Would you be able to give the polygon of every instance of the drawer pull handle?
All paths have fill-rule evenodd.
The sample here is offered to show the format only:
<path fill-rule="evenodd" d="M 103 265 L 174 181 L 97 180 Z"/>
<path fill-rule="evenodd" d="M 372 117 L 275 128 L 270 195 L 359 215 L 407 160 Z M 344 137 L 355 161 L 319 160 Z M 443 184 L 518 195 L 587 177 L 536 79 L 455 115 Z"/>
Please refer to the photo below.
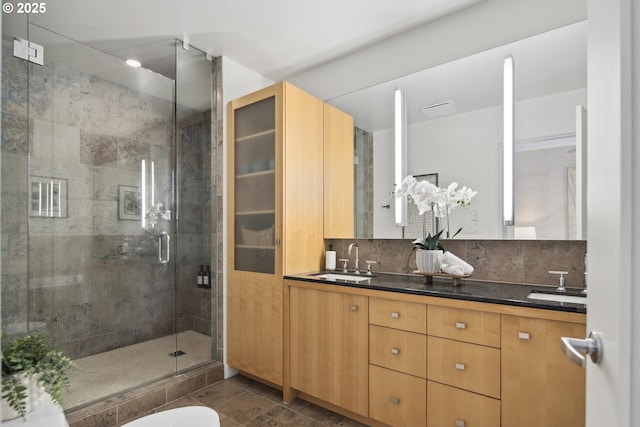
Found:
<path fill-rule="evenodd" d="M 456 369 L 459 370 L 464 371 L 466 369 L 466 365 L 462 363 L 456 363 L 455 366 Z"/>
<path fill-rule="evenodd" d="M 398 348 L 392 348 L 391 351 L 392 354 L 397 355 L 401 352 L 400 351 Z"/>
<path fill-rule="evenodd" d="M 458 329 L 466 329 L 466 324 L 461 322 L 456 322 L 455 327 Z"/>
<path fill-rule="evenodd" d="M 400 403 L 400 399 L 398 398 L 391 398 L 390 401 L 393 405 L 399 405 Z"/>
<path fill-rule="evenodd" d="M 530 340 L 530 334 L 526 332 L 519 332 L 518 334 L 518 338 L 524 340 Z"/>
<path fill-rule="evenodd" d="M 356 312 L 354 311 L 358 311 L 358 306 L 356 305 L 351 305 L 350 308 L 350 310 Z"/>
<path fill-rule="evenodd" d="M 391 311 L 391 317 L 394 318 L 398 318 L 400 317 L 400 313 L 398 312 L 393 311 L 392 313 Z"/>
<path fill-rule="evenodd" d="M 460 420 L 456 420 L 455 423 L 455 427 L 465 427 L 465 422 Z"/>

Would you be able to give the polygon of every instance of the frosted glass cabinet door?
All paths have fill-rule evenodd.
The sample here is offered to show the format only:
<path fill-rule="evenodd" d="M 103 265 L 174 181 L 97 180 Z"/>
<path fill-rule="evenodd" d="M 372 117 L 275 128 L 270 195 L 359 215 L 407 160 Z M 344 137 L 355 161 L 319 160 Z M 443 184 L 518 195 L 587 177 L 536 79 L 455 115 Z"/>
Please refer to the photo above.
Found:
<path fill-rule="evenodd" d="M 234 168 L 235 172 L 235 225 L 234 236 L 235 266 L 236 270 L 275 274 L 275 163 L 275 97 L 270 97 L 235 110 L 234 148 L 235 152 Z"/>

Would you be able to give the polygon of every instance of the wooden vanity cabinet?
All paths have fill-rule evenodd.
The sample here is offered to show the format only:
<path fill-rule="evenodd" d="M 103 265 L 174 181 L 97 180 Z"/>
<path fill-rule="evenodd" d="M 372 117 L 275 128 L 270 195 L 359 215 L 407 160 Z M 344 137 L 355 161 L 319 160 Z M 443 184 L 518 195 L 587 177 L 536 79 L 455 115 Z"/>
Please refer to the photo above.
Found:
<path fill-rule="evenodd" d="M 561 336 L 580 337 L 586 336 L 585 324 L 507 315 L 502 315 L 502 427 L 585 427 L 585 369 L 573 364 L 564 354 L 560 346 Z"/>
<path fill-rule="evenodd" d="M 585 427 L 585 371 L 568 360 L 561 349 L 560 336 L 585 336 L 585 315 L 576 313 L 440 298 L 393 294 L 382 291 L 285 280 L 289 293 L 289 366 L 291 387 L 316 399 L 311 401 L 343 413 L 371 426 L 465 427 Z"/>
<path fill-rule="evenodd" d="M 370 375 L 369 392 L 370 418 L 394 426 L 426 426 L 427 418 L 427 391 L 426 387 L 427 367 L 427 343 L 426 328 L 427 306 L 423 304 L 378 298 L 369 298 L 369 371 Z"/>
<path fill-rule="evenodd" d="M 324 109 L 322 101 L 285 82 L 276 84 L 228 103 L 228 210 L 227 305 L 228 309 L 227 344 L 228 364 L 243 372 L 278 386 L 283 386 L 283 275 L 293 272 L 316 270 L 320 267 L 324 251 L 323 228 L 323 119 Z"/>
<path fill-rule="evenodd" d="M 429 305 L 427 313 L 428 348 L 427 377 L 428 427 L 449 425 L 454 426 L 477 426 L 488 427 L 500 425 L 501 371 L 500 327 L 501 323 L 500 314 L 482 311 L 433 305 Z M 474 303 L 465 305 L 474 308 Z"/>
<path fill-rule="evenodd" d="M 325 239 L 336 238 L 355 238 L 354 187 L 354 122 L 351 116 L 332 106 L 325 103 L 324 108 L 324 235 Z"/>
<path fill-rule="evenodd" d="M 290 287 L 289 300 L 289 310 L 290 362 L 289 367 L 291 388 L 359 415 L 368 416 L 368 396 L 369 384 L 368 361 L 368 297 L 337 292 L 295 287 Z"/>

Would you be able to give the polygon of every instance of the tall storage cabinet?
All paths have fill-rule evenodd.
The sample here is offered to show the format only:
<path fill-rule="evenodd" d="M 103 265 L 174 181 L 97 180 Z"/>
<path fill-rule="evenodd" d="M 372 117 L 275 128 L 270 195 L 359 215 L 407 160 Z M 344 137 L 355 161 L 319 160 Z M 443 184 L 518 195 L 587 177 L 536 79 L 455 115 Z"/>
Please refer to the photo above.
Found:
<path fill-rule="evenodd" d="M 315 270 L 320 268 L 324 251 L 323 230 L 323 102 L 284 81 L 230 102 L 228 108 L 228 210 L 227 349 L 228 363 L 243 372 L 276 385 L 283 384 L 283 275 L 288 273 Z"/>

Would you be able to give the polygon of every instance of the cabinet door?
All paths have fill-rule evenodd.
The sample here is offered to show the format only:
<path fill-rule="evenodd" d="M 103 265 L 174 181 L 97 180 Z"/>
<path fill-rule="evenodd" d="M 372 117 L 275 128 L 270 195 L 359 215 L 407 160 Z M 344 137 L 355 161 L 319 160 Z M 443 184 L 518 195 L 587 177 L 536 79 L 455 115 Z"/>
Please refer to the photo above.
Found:
<path fill-rule="evenodd" d="M 324 104 L 324 238 L 355 238 L 354 195 L 354 123 L 352 117 L 328 104 Z"/>
<path fill-rule="evenodd" d="M 282 245 L 277 245 L 277 236 L 281 236 L 282 212 L 277 207 L 282 205 L 282 174 L 281 169 L 282 149 L 282 85 L 274 85 L 229 103 L 228 117 L 229 121 L 228 182 L 229 199 L 228 210 L 228 237 L 229 241 L 227 303 L 228 307 L 227 344 L 228 364 L 244 372 L 278 385 L 283 384 L 283 334 Z"/>
<path fill-rule="evenodd" d="M 426 380 L 370 364 L 370 417 L 392 426 L 425 427 L 427 423 L 427 393 Z M 435 423 L 432 427 L 438 427 Z"/>
<path fill-rule="evenodd" d="M 432 427 L 444 426 L 459 427 L 500 427 L 500 400 L 452 387 L 428 380 L 427 387 L 427 399 L 429 407 L 427 418 L 427 426 Z"/>
<path fill-rule="evenodd" d="M 290 291 L 290 375 L 292 388 L 363 416 L 368 416 L 368 301 L 367 297 L 292 287 Z"/>
<path fill-rule="evenodd" d="M 245 98 L 230 104 L 229 138 L 231 142 L 229 149 L 230 171 L 231 213 L 230 218 L 232 230 L 231 237 L 234 270 L 274 274 L 276 267 L 275 239 L 276 232 L 276 100 L 281 94 L 273 93 L 263 99 L 243 101 Z"/>
<path fill-rule="evenodd" d="M 583 427 L 585 423 L 585 370 L 573 364 L 563 353 L 560 342 L 561 336 L 585 336 L 585 326 L 580 324 L 503 315 L 502 326 L 502 427 L 511 427 L 543 426 L 552 427 Z"/>

